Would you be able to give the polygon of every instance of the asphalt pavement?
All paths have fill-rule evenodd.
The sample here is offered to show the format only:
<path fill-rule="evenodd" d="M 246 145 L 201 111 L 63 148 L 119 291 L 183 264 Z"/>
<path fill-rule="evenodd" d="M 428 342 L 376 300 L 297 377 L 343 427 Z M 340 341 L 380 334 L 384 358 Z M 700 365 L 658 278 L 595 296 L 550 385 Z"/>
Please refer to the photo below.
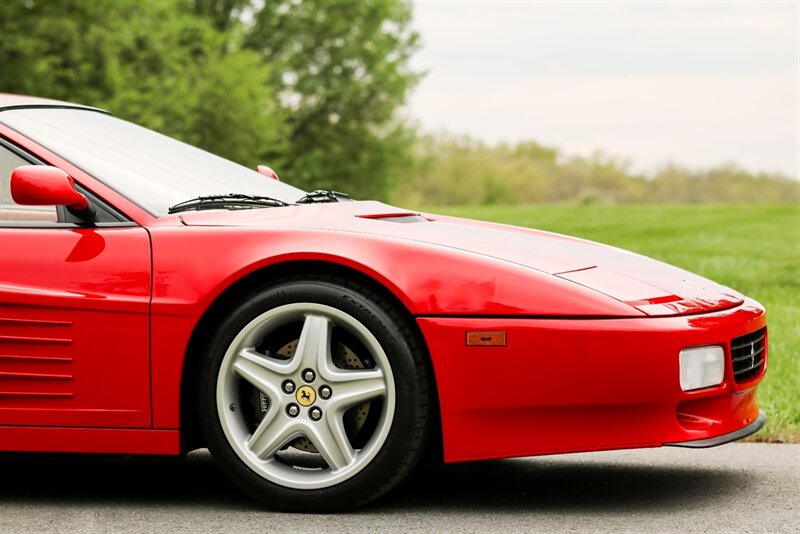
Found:
<path fill-rule="evenodd" d="M 669 448 L 580 454 L 439 466 L 423 466 L 391 494 L 361 510 L 334 515 L 278 514 L 260 509 L 224 479 L 207 452 L 196 452 L 183 459 L 0 454 L 0 532 L 290 532 L 297 534 L 320 532 L 649 532 L 800 532 L 800 445 L 774 445 L 745 443 L 700 450 Z"/>

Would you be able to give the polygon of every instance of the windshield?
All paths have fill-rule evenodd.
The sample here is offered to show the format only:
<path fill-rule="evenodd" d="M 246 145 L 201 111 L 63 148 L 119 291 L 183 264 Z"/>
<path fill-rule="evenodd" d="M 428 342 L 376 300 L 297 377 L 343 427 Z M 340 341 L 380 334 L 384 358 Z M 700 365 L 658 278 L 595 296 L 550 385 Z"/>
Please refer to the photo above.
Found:
<path fill-rule="evenodd" d="M 156 216 L 166 215 L 170 206 L 198 196 L 223 195 L 234 193 L 272 197 L 288 203 L 293 203 L 305 195 L 304 191 L 202 150 L 150 130 L 96 111 L 52 108 L 9 109 L 0 113 L 0 121 L 67 160 Z"/>

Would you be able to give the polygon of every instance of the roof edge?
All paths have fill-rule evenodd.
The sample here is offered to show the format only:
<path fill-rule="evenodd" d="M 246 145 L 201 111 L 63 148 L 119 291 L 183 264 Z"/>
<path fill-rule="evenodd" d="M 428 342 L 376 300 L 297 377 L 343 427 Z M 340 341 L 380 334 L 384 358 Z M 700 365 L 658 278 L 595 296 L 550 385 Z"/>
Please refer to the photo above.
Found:
<path fill-rule="evenodd" d="M 48 108 L 56 108 L 79 109 L 101 112 L 109 115 L 109 112 L 100 108 L 67 102 L 31 96 L 6 93 L 0 93 L 0 111 L 15 109 Z"/>
<path fill-rule="evenodd" d="M 65 103 L 63 104 L 20 104 L 16 105 L 0 106 L 0 112 L 12 110 L 31 109 L 73 109 L 96 112 L 104 114 L 111 115 L 111 113 L 106 110 L 89 106 L 78 105 L 74 104 Z"/>

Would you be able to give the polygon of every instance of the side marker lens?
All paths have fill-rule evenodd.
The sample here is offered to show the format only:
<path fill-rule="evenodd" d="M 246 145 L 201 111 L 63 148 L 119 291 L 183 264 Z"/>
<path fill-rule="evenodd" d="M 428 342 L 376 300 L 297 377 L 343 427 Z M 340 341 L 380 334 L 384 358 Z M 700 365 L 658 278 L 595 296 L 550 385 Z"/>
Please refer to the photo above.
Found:
<path fill-rule="evenodd" d="M 506 346 L 507 342 L 507 333 L 504 331 L 468 331 L 466 334 L 466 346 Z"/>

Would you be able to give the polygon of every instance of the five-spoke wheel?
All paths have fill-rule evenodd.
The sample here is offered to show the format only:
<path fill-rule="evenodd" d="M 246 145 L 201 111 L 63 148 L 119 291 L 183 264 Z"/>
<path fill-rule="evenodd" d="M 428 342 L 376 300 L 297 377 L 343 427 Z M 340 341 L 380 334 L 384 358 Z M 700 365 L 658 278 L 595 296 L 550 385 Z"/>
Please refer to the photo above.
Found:
<path fill-rule="evenodd" d="M 268 311 L 253 319 L 234 339 L 222 362 L 217 387 L 217 404 L 220 421 L 227 438 L 238 455 L 249 467 L 269 480 L 288 487 L 307 489 L 325 487 L 353 476 L 373 458 L 385 440 L 392 423 L 395 408 L 394 381 L 387 357 L 377 340 L 364 325 L 345 312 L 325 305 L 307 302 L 283 305 Z M 368 438 L 358 449 L 354 438 L 364 430 L 363 426 L 345 424 L 356 418 L 349 413 L 365 404 L 377 413 Z M 333 354 L 347 351 L 362 362 L 369 362 L 370 368 L 347 369 L 336 365 Z M 314 459 L 298 453 L 307 452 L 312 446 L 326 465 L 310 469 Z M 295 332 L 299 328 L 298 339 L 286 341 L 288 331 Z M 253 393 L 259 398 L 254 411 L 252 405 Z M 303 447 L 292 445 L 304 438 Z M 358 431 L 348 434 L 348 425 Z M 294 349 L 280 350 L 294 343 Z M 351 346 L 342 345 L 345 338 Z"/>
<path fill-rule="evenodd" d="M 284 281 L 252 295 L 233 310 L 210 340 L 201 376 L 198 404 L 209 447 L 232 479 L 251 494 L 272 506 L 285 509 L 315 511 L 349 508 L 366 502 L 386 492 L 404 477 L 418 460 L 427 435 L 430 400 L 428 362 L 407 318 L 394 303 L 337 278 Z"/>

